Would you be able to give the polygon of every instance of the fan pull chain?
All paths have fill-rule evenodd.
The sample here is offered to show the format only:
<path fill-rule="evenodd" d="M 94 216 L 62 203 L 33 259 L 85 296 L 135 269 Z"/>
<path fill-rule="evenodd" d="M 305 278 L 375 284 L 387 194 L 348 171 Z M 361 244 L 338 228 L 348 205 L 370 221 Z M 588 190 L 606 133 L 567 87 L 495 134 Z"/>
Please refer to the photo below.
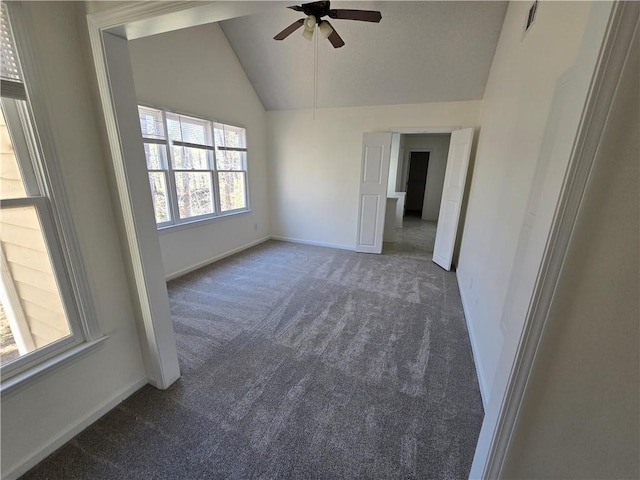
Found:
<path fill-rule="evenodd" d="M 313 119 L 315 120 L 317 106 L 318 88 L 318 37 L 320 33 L 318 30 L 317 26 L 315 27 L 316 31 L 314 37 L 315 38 L 314 53 L 314 84 L 313 115 Z"/>

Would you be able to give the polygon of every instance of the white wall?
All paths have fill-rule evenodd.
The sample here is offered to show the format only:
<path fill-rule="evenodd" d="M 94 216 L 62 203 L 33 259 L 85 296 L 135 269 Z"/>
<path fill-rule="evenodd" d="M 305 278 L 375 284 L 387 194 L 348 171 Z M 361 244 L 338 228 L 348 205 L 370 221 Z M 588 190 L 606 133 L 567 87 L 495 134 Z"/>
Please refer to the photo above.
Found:
<path fill-rule="evenodd" d="M 402 135 L 398 133 L 394 133 L 392 136 L 391 145 L 390 162 L 387 195 L 389 197 L 395 196 L 398 177 L 401 172 L 400 150 L 400 146 Z"/>
<path fill-rule="evenodd" d="M 359 179 L 361 163 L 362 137 L 363 132 L 388 131 L 392 128 L 439 127 L 450 125 L 477 126 L 480 102 L 460 102 L 349 108 L 317 110 L 315 120 L 310 110 L 268 112 L 269 154 L 271 165 L 271 229 L 272 235 L 345 248 L 354 248 L 356 237 Z"/>
<path fill-rule="evenodd" d="M 399 161 L 397 177 L 396 188 L 397 192 L 406 192 L 406 174 L 404 166 L 405 151 L 406 135 L 402 134 L 400 137 L 399 154 Z"/>
<path fill-rule="evenodd" d="M 504 478 L 639 478 L 640 378 L 639 338 L 640 232 L 640 107 L 639 34 L 637 30 L 629 67 L 624 72 L 600 147 L 555 297 L 527 392 L 523 400 L 520 419 L 508 457 Z"/>
<path fill-rule="evenodd" d="M 412 151 L 430 151 L 423 207 L 422 220 L 437 221 L 438 218 L 445 177 L 447 159 L 450 141 L 450 134 L 405 134 L 404 155 L 402 161 L 404 173 L 406 172 L 402 181 L 406 184 L 410 156 Z"/>
<path fill-rule="evenodd" d="M 539 169 L 551 154 L 551 147 L 559 149 L 556 165 L 566 165 L 584 101 L 584 96 L 557 114 L 566 116 L 554 139 L 554 132 L 545 133 L 559 79 L 576 63 L 590 8 L 590 3 L 568 2 L 545 2 L 539 4 L 536 22 L 523 40 L 522 29 L 529 6 L 529 2 L 514 2 L 509 5 L 485 92 L 479 139 L 457 273 L 475 355 L 481 389 L 486 402 L 490 398 L 506 332 L 510 333 L 509 342 L 517 344 L 524 316 L 518 314 L 517 318 L 503 318 L 506 301 L 519 293 L 509 287 L 517 284 L 515 276 L 522 267 L 516 255 L 533 183 L 537 175 L 544 177 L 544 169 Z M 554 211 L 556 205 L 552 202 L 541 207 L 544 214 Z M 557 170 L 559 180 L 565 175 L 561 170 Z"/>
<path fill-rule="evenodd" d="M 137 96 L 140 102 L 215 119 L 223 122 L 245 127 L 247 131 L 249 191 L 251 212 L 220 219 L 209 223 L 184 229 L 164 231 L 159 233 L 166 277 L 173 277 L 266 237 L 269 232 L 267 191 L 266 122 L 265 111 L 222 31 L 217 24 L 209 24 L 130 41 L 129 46 Z"/>
<path fill-rule="evenodd" d="M 100 147 L 100 141 L 87 73 L 90 66 L 83 62 L 82 40 L 76 21 L 76 8 L 81 8 L 82 4 L 71 2 L 21 2 L 17 7 L 25 10 L 30 20 L 26 31 L 35 54 L 39 76 L 43 84 L 43 96 L 53 127 L 53 140 L 58 156 L 71 212 L 96 309 L 96 314 L 103 333 L 110 336 L 102 346 L 53 371 L 27 387 L 2 396 L 2 478 L 10 478 L 68 439 L 67 435 L 106 407 L 111 407 L 146 381 L 126 273 L 115 222 L 105 167 L 106 159 Z"/>

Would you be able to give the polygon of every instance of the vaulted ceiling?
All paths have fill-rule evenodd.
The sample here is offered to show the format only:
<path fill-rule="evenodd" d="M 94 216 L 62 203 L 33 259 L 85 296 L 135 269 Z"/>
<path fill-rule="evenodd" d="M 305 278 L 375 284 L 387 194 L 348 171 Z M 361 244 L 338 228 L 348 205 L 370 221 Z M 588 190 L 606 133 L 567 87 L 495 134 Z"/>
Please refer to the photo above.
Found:
<path fill-rule="evenodd" d="M 347 44 L 336 50 L 322 37 L 318 38 L 317 59 L 317 104 L 319 108 L 475 100 L 482 97 L 506 10 L 507 2 L 427 1 L 351 2 L 331 2 L 331 8 L 379 10 L 383 15 L 380 24 L 343 20 L 331 20 L 333 26 Z M 221 21 L 220 25 L 266 109 L 277 110 L 311 108 L 314 101 L 314 59 L 315 41 L 306 41 L 298 30 L 282 42 L 273 40 L 274 35 L 304 15 L 282 7 L 280 3 L 260 13 Z"/>

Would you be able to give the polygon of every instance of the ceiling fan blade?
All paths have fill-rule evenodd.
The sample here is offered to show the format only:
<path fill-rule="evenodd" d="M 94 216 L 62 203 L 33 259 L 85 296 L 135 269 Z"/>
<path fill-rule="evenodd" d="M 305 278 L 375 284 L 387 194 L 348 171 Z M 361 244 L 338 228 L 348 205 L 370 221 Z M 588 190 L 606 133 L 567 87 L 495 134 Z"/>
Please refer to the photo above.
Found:
<path fill-rule="evenodd" d="M 331 28 L 332 32 L 331 33 L 327 38 L 333 46 L 335 48 L 339 48 L 345 45 L 345 43 L 338 33 L 336 31 L 334 27 L 328 21 L 324 20 L 323 23 L 327 23 Z"/>
<path fill-rule="evenodd" d="M 295 5 L 293 6 L 288 6 L 287 8 L 297 11 L 302 12 L 300 11 L 304 11 L 303 10 L 302 6 Z"/>
<path fill-rule="evenodd" d="M 275 40 L 283 40 L 297 30 L 302 27 L 304 23 L 304 19 L 300 19 L 289 26 L 275 36 L 274 37 Z"/>
<path fill-rule="evenodd" d="M 329 17 L 333 19 L 342 19 L 353 20 L 378 23 L 381 19 L 381 14 L 379 11 L 361 10 L 339 9 L 329 10 Z"/>

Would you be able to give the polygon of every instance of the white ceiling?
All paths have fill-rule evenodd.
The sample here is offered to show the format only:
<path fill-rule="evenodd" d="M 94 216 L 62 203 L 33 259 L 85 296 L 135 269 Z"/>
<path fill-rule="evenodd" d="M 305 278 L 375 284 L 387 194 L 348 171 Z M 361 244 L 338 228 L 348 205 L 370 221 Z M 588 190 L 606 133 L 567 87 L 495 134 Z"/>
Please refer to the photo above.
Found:
<path fill-rule="evenodd" d="M 507 2 L 427 1 L 353 2 L 331 2 L 332 8 L 381 10 L 382 18 L 380 24 L 343 20 L 330 20 L 347 45 L 335 50 L 326 39 L 320 37 L 318 43 L 318 108 L 476 100 L 482 99 L 490 67 L 506 10 Z M 313 106 L 314 78 L 314 42 L 305 41 L 299 30 L 283 41 L 273 41 L 273 36 L 304 15 L 275 5 L 261 13 L 222 21 L 220 25 L 266 109 L 277 110 L 309 108 Z"/>

